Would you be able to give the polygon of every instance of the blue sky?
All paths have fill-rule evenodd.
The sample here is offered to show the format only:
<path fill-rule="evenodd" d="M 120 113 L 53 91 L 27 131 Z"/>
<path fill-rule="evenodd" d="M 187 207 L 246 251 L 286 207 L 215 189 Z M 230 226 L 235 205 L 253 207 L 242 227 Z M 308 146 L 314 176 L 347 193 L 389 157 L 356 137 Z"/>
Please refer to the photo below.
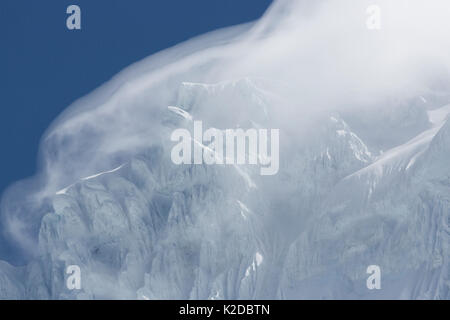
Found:
<path fill-rule="evenodd" d="M 35 172 L 39 140 L 51 121 L 74 100 L 90 92 L 127 66 L 151 54 L 197 35 L 219 28 L 254 20 L 260 17 L 272 0 L 153 0 L 149 1 L 139 0 L 39 0 L 1 0 L 0 5 L 0 104 L 1 108 L 0 131 L 0 141 L 3 151 L 0 160 L 0 194 L 12 182 L 28 177 Z M 82 30 L 70 31 L 66 28 L 66 8 L 71 4 L 79 5 L 82 12 Z"/>

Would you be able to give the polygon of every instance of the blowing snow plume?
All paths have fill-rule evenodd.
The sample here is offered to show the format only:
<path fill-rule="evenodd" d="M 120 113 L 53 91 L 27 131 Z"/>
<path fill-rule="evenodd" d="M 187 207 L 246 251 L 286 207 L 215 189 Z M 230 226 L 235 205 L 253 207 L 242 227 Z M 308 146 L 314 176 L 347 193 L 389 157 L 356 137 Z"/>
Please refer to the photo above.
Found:
<path fill-rule="evenodd" d="M 78 100 L 56 119 L 41 140 L 39 167 L 37 176 L 11 186 L 2 198 L 1 224 L 6 239 L 21 250 L 14 259 L 27 265 L 17 269 L 4 263 L 0 267 L 8 287 L 5 297 L 30 298 L 231 299 L 278 298 L 449 298 L 449 166 L 446 157 L 450 140 L 448 121 L 450 49 L 450 4 L 447 0 L 421 1 L 276 1 L 259 21 L 209 33 L 159 53 L 129 67 L 93 93 Z M 171 133 L 177 129 L 192 130 L 194 120 L 222 132 L 232 129 L 279 129 L 279 169 L 275 175 L 261 176 L 258 168 L 248 163 L 228 165 L 176 164 L 171 161 Z M 382 291 L 366 289 L 367 266 L 377 264 L 386 280 Z M 65 268 L 76 264 L 83 272 L 82 288 L 69 291 L 64 284 Z M 369 29 L 367 8 L 373 4 L 380 9 L 380 29 Z M 203 153 L 212 148 L 203 141 L 192 141 Z"/>

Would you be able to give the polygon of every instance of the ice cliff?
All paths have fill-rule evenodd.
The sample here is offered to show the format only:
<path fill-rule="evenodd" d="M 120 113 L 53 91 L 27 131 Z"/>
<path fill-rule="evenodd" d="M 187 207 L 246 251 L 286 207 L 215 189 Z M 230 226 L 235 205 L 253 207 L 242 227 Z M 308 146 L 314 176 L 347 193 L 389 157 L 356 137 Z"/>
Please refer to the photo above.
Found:
<path fill-rule="evenodd" d="M 444 104 L 410 101 L 397 109 L 395 118 L 390 115 L 392 130 L 384 133 L 395 135 L 397 143 L 386 150 L 386 143 L 371 139 L 366 115 L 347 117 L 338 113 L 320 113 L 305 130 L 308 134 L 297 134 L 298 128 L 280 127 L 280 170 L 277 175 L 262 177 L 252 165 L 174 165 L 170 159 L 170 131 L 177 127 L 189 127 L 192 119 L 203 119 L 206 113 L 210 125 L 220 128 L 230 123 L 246 128 L 282 126 L 276 119 L 276 109 L 281 100 L 256 80 L 246 78 L 238 81 L 209 84 L 184 82 L 179 84 L 175 104 L 158 115 L 163 139 L 149 144 L 146 149 L 114 168 L 105 167 L 103 171 L 74 181 L 51 197 L 51 210 L 43 216 L 40 225 L 37 257 L 26 266 L 14 268 L 5 262 L 0 262 L 0 298 L 21 299 L 259 299 L 336 298 L 449 299 L 450 169 L 448 159 L 450 139 L 449 107 Z M 382 290 L 366 289 L 367 265 L 379 264 L 382 274 Z M 82 289 L 67 290 L 65 269 L 70 265 L 80 266 Z M 246 106 L 246 114 L 230 116 L 225 106 L 229 104 Z M 390 129 L 381 116 L 370 119 Z M 411 120 L 407 129 L 401 128 L 407 115 Z"/>

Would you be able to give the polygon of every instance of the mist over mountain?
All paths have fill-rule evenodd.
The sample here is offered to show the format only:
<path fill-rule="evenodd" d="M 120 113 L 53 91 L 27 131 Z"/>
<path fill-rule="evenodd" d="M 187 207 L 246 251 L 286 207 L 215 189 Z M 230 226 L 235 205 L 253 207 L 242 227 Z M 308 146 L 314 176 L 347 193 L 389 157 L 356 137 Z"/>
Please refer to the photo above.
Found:
<path fill-rule="evenodd" d="M 36 176 L 11 187 L 2 198 L 1 224 L 7 237 L 21 248 L 26 264 L 18 267 L 0 261 L 0 298 L 21 299 L 442 299 L 449 299 L 450 181 L 449 149 L 450 143 L 450 55 L 449 2 L 436 0 L 430 6 L 421 1 L 378 1 L 383 16 L 381 30 L 369 30 L 366 25 L 368 1 L 281 1 L 276 1 L 261 19 L 253 23 L 215 31 L 161 52 L 127 68 L 95 92 L 74 102 L 48 129 L 40 145 L 40 170 Z M 177 128 L 191 129 L 195 119 L 214 129 L 279 129 L 279 172 L 272 176 L 260 176 L 259 167 L 249 164 L 227 165 L 188 164 L 176 165 L 171 161 L 171 133 Z M 383 277 L 381 290 L 367 290 L 367 266 L 379 265 Z M 81 290 L 68 290 L 66 268 L 72 264 L 81 267 Z"/>

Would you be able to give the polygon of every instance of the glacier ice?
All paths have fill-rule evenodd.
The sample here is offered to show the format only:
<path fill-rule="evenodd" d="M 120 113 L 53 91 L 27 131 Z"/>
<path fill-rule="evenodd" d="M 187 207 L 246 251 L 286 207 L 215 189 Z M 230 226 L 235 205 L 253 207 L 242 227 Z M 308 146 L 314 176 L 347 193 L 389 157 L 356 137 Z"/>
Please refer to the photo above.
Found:
<path fill-rule="evenodd" d="M 41 142 L 42 169 L 34 180 L 13 186 L 2 200 L 2 224 L 27 251 L 27 263 L 19 267 L 0 260 L 0 299 L 396 299 L 450 299 L 449 247 L 450 243 L 450 138 L 449 105 L 450 99 L 448 45 L 434 39 L 448 39 L 448 28 L 442 28 L 442 10 L 426 8 L 416 0 L 410 10 L 391 6 L 405 15 L 399 26 L 386 16 L 389 36 L 376 36 L 359 27 L 361 4 L 344 0 L 338 4 L 327 0 L 314 5 L 301 1 L 276 1 L 266 15 L 258 22 L 213 33 L 162 52 L 127 69 L 93 94 L 76 102 L 51 126 Z M 276 176 L 261 176 L 253 165 L 175 165 L 170 158 L 170 133 L 177 128 L 189 128 L 195 118 L 211 128 L 280 128 L 280 168 Z M 79 265 L 81 272 L 81 290 L 69 290 L 66 285 L 68 265 Z M 382 275 L 381 290 L 367 290 L 368 265 L 379 265 Z M 431 14 L 434 24 L 416 27 L 416 13 Z M 338 22 L 332 13 L 341 11 L 353 18 Z M 414 39 L 402 33 L 413 29 Z M 446 9 L 449 2 L 437 0 Z"/>
<path fill-rule="evenodd" d="M 311 139 L 291 139 L 297 147 L 282 164 L 279 175 L 267 180 L 249 165 L 235 167 L 198 165 L 173 165 L 169 158 L 170 142 L 155 145 L 118 167 L 79 180 L 52 196 L 52 210 L 43 217 L 39 233 L 39 256 L 25 267 L 16 268 L 1 262 L 1 298 L 78 299 L 152 299 L 359 298 L 449 298 L 448 246 L 449 242 L 449 168 L 446 159 L 450 136 L 447 107 L 429 110 L 430 128 L 408 142 L 378 156 L 373 155 L 369 148 L 337 113 L 318 118 L 314 135 Z M 367 291 L 365 267 L 374 263 L 380 266 L 383 273 L 382 291 Z M 81 290 L 69 291 L 65 285 L 65 267 L 73 264 L 81 266 L 83 285 Z M 186 125 L 185 113 L 177 112 L 173 118 L 169 108 L 161 120 L 173 119 L 166 125 Z M 202 98 L 195 102 L 183 101 L 195 117 L 201 116 Z M 228 85 L 241 88 L 243 96 L 252 95 L 246 80 Z M 249 176 L 258 188 L 253 188 L 247 184 L 241 172 Z M 220 95 L 222 89 L 206 95 L 208 100 Z M 253 108 L 261 108 L 261 100 L 254 100 Z M 186 89 L 182 83 L 180 90 L 185 97 Z"/>

